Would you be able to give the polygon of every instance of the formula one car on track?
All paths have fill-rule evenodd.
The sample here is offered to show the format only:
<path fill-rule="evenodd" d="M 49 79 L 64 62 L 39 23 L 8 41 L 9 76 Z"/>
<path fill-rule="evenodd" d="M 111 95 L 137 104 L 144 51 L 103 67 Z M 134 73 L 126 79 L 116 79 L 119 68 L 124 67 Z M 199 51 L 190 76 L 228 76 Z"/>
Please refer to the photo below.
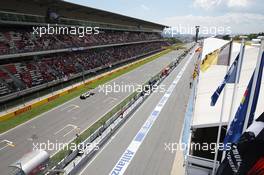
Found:
<path fill-rule="evenodd" d="M 89 91 L 85 93 L 81 95 L 80 94 L 80 99 L 85 99 L 91 96 L 95 95 L 95 93 L 93 92 L 89 92 Z"/>

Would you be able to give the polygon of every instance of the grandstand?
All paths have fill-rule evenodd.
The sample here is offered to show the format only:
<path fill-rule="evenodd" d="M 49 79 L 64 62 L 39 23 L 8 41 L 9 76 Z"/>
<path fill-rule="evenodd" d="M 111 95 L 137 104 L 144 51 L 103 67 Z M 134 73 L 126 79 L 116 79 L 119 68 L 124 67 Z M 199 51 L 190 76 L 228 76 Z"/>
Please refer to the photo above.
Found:
<path fill-rule="evenodd" d="M 99 73 L 103 70 L 109 70 L 114 66 L 118 66 L 135 60 L 147 55 L 155 53 L 162 50 L 163 46 L 167 46 L 171 43 L 165 41 L 161 36 L 161 32 L 166 26 L 113 13 L 57 0 L 38 1 L 30 0 L 24 0 L 20 1 L 12 0 L 0 2 L 0 103 L 6 103 L 19 97 L 34 93 L 44 89 L 53 87 L 61 83 L 70 81 L 88 75 L 94 75 Z M 33 27 L 40 26 L 46 26 L 47 24 L 54 26 L 62 26 L 66 28 L 83 26 L 90 27 L 99 27 L 99 34 L 92 34 L 83 36 L 59 34 L 54 35 L 46 34 L 41 36 L 33 34 Z M 52 19 L 49 14 L 56 16 L 56 20 Z"/>

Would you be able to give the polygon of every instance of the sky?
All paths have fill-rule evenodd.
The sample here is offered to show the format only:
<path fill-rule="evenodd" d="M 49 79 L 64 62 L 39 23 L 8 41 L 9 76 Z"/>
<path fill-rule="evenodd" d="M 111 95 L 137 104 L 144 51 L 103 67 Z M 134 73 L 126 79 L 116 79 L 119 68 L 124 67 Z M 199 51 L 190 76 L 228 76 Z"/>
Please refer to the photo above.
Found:
<path fill-rule="evenodd" d="M 264 4 L 263 0 L 143 0 L 78 0 L 65 0 L 73 3 L 96 8 L 121 14 L 145 20 L 170 26 L 176 29 L 176 30 L 188 33 L 193 27 L 197 25 L 201 26 L 202 32 L 213 32 L 214 30 L 221 31 L 228 34 L 249 33 L 253 33 L 264 32 Z"/>

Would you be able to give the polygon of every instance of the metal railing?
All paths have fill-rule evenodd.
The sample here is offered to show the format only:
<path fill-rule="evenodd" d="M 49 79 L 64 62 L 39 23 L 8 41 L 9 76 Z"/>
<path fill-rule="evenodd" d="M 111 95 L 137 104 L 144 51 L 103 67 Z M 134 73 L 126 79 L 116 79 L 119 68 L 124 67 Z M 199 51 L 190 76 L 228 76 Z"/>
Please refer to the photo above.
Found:
<path fill-rule="evenodd" d="M 186 175 L 200 175 L 198 174 L 210 175 L 212 174 L 212 170 L 213 168 L 214 162 L 213 160 L 200 157 L 188 155 L 186 159 L 186 164 L 185 162 L 186 168 Z M 216 167 L 219 167 L 219 162 L 217 161 Z"/>

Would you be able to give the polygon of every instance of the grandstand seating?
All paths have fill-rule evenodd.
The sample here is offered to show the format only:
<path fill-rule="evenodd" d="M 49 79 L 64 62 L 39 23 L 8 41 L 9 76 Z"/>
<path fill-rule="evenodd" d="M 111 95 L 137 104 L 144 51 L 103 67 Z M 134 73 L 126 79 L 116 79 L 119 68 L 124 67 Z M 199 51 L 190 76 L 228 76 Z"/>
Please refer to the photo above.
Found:
<path fill-rule="evenodd" d="M 24 53 L 51 50 L 68 48 L 72 48 L 104 45 L 113 44 L 121 44 L 120 46 L 100 48 L 81 51 L 56 53 L 43 55 L 33 56 L 27 57 L 25 60 L 23 57 L 12 61 L 13 62 L 5 61 L 0 65 L 0 96 L 1 96 L 24 89 L 29 88 L 57 80 L 67 80 L 78 73 L 100 67 L 105 65 L 108 66 L 125 59 L 133 57 L 159 49 L 164 45 L 169 44 L 163 41 L 156 41 L 161 39 L 161 37 L 158 33 L 146 32 L 118 31 L 103 30 L 98 34 L 80 36 L 76 35 L 50 35 L 46 34 L 41 37 L 32 33 L 33 29 L 29 27 L 22 27 L 18 26 L 14 27 L 10 26 L 5 28 L 0 28 L 0 55 L 9 55 L 17 53 Z M 127 45 L 124 43 L 136 42 L 140 42 L 142 41 L 150 41 L 143 44 L 137 44 Z"/>
<path fill-rule="evenodd" d="M 84 51 L 59 53 L 40 56 L 36 59 L 37 58 L 33 58 L 19 61 L 13 63 L 5 64 L 1 65 L 0 74 L 0 95 L 3 95 L 20 90 L 21 90 L 21 87 L 17 87 L 14 83 L 14 78 L 24 84 L 26 86 L 23 88 L 29 88 L 59 79 L 68 80 L 71 76 L 81 72 L 93 69 L 104 65 L 108 66 L 122 60 L 151 52 L 152 51 L 162 48 L 160 47 L 169 44 L 165 42 L 150 42 L 150 43 L 127 45 L 111 47 L 94 49 Z"/>
<path fill-rule="evenodd" d="M 101 31 L 100 34 L 88 35 L 84 35 L 82 38 L 77 35 L 62 35 L 64 34 L 56 35 L 50 35 L 46 34 L 41 36 L 34 35 L 32 29 L 20 29 L 15 28 L 13 29 L 4 29 L 0 30 L 0 55 L 29 52 L 67 48 L 78 47 L 92 46 L 101 45 L 121 43 L 142 41 L 151 40 L 155 40 L 160 39 L 160 35 L 155 33 L 132 32 L 114 31 Z"/>
<path fill-rule="evenodd" d="M 17 90 L 13 82 L 13 79 L 8 75 L 9 74 L 1 70 L 0 71 L 0 96 L 3 95 L 5 95 L 14 91 Z"/>

